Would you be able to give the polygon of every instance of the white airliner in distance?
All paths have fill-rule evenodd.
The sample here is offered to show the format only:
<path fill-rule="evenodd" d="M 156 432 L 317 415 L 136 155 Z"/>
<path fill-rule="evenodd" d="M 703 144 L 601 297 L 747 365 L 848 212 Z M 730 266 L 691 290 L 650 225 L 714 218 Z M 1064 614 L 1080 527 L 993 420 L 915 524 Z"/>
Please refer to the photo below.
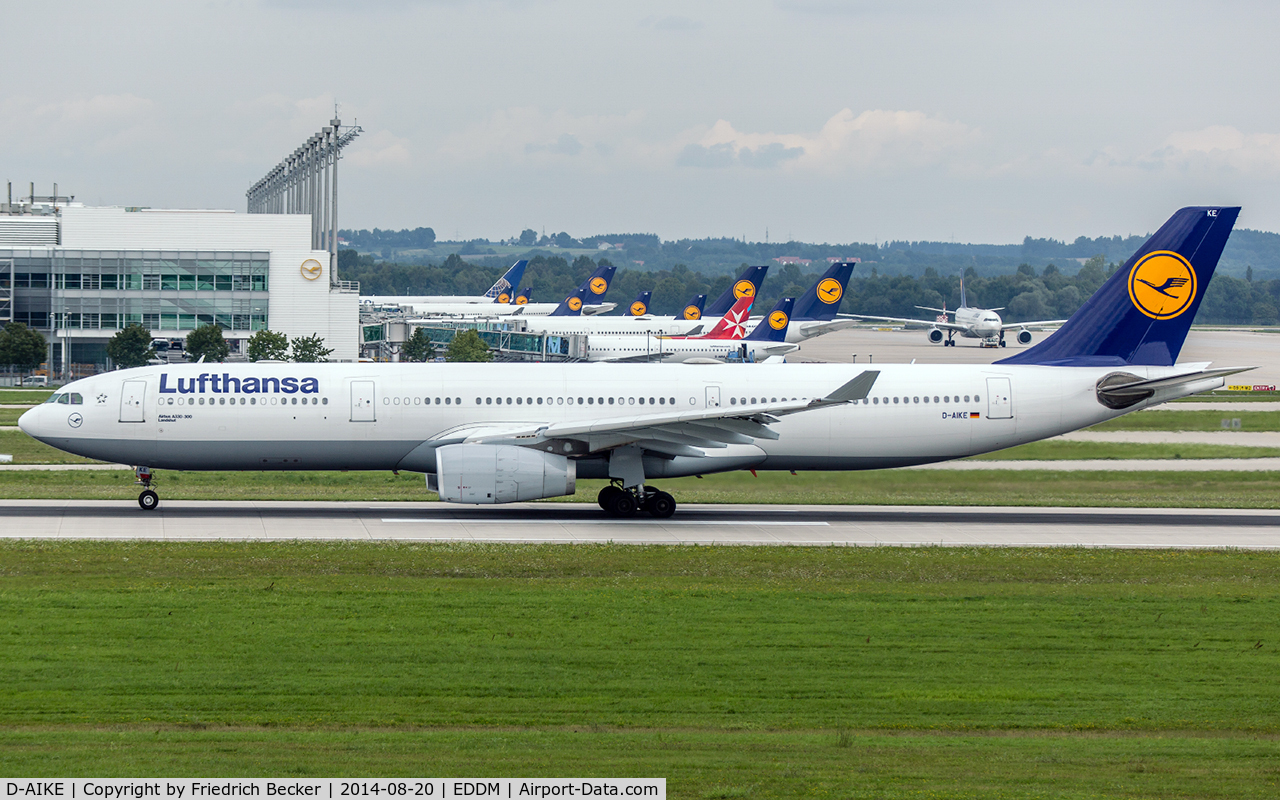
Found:
<path fill-rule="evenodd" d="M 21 430 L 45 443 L 85 457 L 134 465 L 143 487 L 138 503 L 146 510 L 158 506 L 152 470 L 409 470 L 427 473 L 427 483 L 445 501 L 479 504 L 504 503 L 573 494 L 577 478 L 610 478 L 597 500 L 608 513 L 624 517 L 642 509 L 660 518 L 675 512 L 675 498 L 650 484 L 658 479 L 735 470 L 854 470 L 896 467 L 955 459 L 1055 436 L 1170 400 L 1221 387 L 1225 376 L 1245 369 L 1175 362 L 1240 209 L 1200 206 L 1177 211 L 1063 326 L 1044 341 L 994 364 L 907 364 L 863 366 L 835 364 L 689 365 L 645 364 L 175 364 L 116 371 L 74 381 L 19 419 Z"/>
<path fill-rule="evenodd" d="M 514 287 L 518 285 L 528 264 L 523 259 L 516 262 L 483 296 L 412 296 L 408 295 L 366 296 L 361 298 L 362 305 L 384 305 L 399 306 L 423 317 L 500 317 L 518 315 L 543 316 L 552 314 L 562 307 L 560 303 L 532 303 L 528 299 L 531 289 L 527 288 L 516 295 Z M 583 304 L 578 313 L 585 315 L 596 315 L 612 310 L 617 304 L 601 302 Z"/>
<path fill-rule="evenodd" d="M 385 296 L 366 296 L 361 298 L 362 303 L 370 304 L 491 304 L 495 303 L 504 304 L 508 303 L 521 281 L 528 263 L 527 259 L 519 259 L 483 295 L 477 296 L 458 295 L 454 296 L 401 296 L 397 295 Z"/>
<path fill-rule="evenodd" d="M 676 363 L 695 361 L 716 362 L 733 359 L 752 363 L 783 356 L 799 349 L 797 344 L 787 342 L 790 315 L 796 303 L 795 298 L 783 298 L 763 321 L 747 334 L 750 310 L 755 297 L 747 296 L 740 299 L 712 329 L 705 334 L 694 336 L 613 336 L 592 334 L 587 340 L 587 360 L 611 362 L 653 362 Z"/>
<path fill-rule="evenodd" d="M 699 335 L 711 326 L 703 316 L 715 321 L 725 314 L 743 297 L 756 297 L 768 269 L 767 265 L 747 268 L 704 312 L 697 304 L 700 298 L 705 303 L 705 296 L 698 295 L 687 304 L 682 314 L 676 317 L 660 317 L 649 315 L 597 316 L 589 317 L 554 316 L 527 319 L 526 329 L 530 332 L 559 336 L 567 336 L 576 334 L 626 336 Z"/>
<path fill-rule="evenodd" d="M 961 275 L 960 286 L 960 307 L 952 311 L 930 307 L 916 306 L 922 310 L 938 312 L 939 316 L 933 321 L 904 318 L 847 314 L 839 315 L 845 318 L 903 323 L 909 326 L 927 328 L 927 336 L 930 343 L 955 346 L 954 336 L 958 334 L 962 337 L 982 340 L 985 345 L 1006 347 L 1005 332 L 1015 329 L 1019 330 L 1016 337 L 1019 344 L 1028 346 L 1032 341 L 1032 334 L 1027 328 L 1062 324 L 1066 320 L 1048 320 L 1005 324 L 998 313 L 1003 308 L 983 309 L 968 306 L 965 297 L 964 283 Z M 954 322 L 947 319 L 948 314 L 953 315 Z"/>

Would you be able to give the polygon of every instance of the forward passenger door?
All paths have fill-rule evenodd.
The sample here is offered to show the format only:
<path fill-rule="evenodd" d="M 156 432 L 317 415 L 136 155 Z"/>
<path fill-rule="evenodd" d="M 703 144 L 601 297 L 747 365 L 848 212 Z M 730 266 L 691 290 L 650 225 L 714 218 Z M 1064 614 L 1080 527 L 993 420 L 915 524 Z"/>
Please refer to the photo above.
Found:
<path fill-rule="evenodd" d="M 146 380 L 128 380 L 123 382 L 122 389 L 119 422 L 124 423 L 140 423 L 145 422 L 145 404 Z"/>

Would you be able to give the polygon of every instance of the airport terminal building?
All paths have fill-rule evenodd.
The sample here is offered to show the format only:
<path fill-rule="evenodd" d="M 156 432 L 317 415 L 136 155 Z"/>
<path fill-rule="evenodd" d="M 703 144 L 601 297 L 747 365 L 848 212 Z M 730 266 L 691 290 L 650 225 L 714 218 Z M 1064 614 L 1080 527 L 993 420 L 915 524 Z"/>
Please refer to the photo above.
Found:
<path fill-rule="evenodd" d="M 106 344 L 118 329 L 139 322 L 159 338 L 182 338 L 199 326 L 217 324 L 231 345 L 233 358 L 245 352 L 245 342 L 255 331 L 269 329 L 292 337 L 318 334 L 333 351 L 330 361 L 355 361 L 358 355 L 358 284 L 334 280 L 330 252 L 314 247 L 312 218 L 307 214 L 263 213 L 239 214 L 229 211 L 91 207 L 50 196 L 21 204 L 7 204 L 0 216 L 0 323 L 21 322 L 43 334 L 49 342 L 49 366 L 57 374 L 69 366 L 78 374 L 107 368 Z"/>

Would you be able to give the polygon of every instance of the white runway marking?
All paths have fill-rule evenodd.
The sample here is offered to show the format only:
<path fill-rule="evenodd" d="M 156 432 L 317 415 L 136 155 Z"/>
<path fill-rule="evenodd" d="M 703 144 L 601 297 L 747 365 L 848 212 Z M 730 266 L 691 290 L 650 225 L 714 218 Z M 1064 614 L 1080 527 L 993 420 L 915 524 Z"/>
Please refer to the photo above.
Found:
<path fill-rule="evenodd" d="M 798 521 L 702 520 L 642 519 L 608 519 L 609 524 L 678 526 L 701 525 L 771 526 L 799 527 L 804 526 L 829 526 L 830 522 L 820 521 Z M 513 524 L 511 519 L 457 518 L 382 518 L 381 523 L 425 523 L 448 524 Z M 539 520 L 519 520 L 519 525 L 588 525 L 599 526 L 602 520 Z"/>

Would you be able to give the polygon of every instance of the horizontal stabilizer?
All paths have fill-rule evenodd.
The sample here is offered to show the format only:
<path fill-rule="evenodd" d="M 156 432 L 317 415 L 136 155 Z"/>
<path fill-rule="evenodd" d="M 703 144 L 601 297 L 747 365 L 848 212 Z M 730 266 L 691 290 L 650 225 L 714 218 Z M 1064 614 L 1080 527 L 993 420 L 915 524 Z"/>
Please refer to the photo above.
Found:
<path fill-rule="evenodd" d="M 1163 378 L 1136 381 L 1107 386 L 1098 392 L 1118 396 L 1127 396 L 1142 395 L 1157 389 L 1168 388 L 1207 379 L 1222 377 L 1251 370 L 1257 368 L 1252 366 L 1214 369 Z"/>

